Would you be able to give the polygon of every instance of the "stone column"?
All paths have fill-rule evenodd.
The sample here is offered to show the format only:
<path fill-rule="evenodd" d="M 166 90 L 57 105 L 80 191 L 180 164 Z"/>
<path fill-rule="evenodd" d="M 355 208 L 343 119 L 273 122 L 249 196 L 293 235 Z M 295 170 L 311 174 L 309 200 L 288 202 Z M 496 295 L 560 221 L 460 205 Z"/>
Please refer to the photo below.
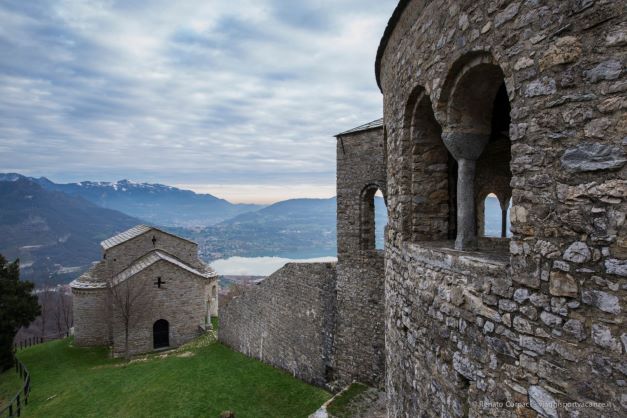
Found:
<path fill-rule="evenodd" d="M 501 227 L 502 225 L 501 232 L 501 236 L 502 238 L 506 238 L 507 236 L 507 208 L 502 209 L 502 222 Z"/>
<path fill-rule="evenodd" d="M 447 131 L 442 134 L 444 143 L 449 151 L 458 163 L 457 194 L 457 234 L 455 244 L 455 249 L 469 251 L 477 249 L 476 207 L 474 186 L 476 163 L 489 139 L 490 133 Z"/>
<path fill-rule="evenodd" d="M 458 161 L 457 196 L 457 234 L 455 244 L 455 248 L 461 250 L 471 250 L 476 249 L 477 245 L 475 198 L 474 184 L 476 165 L 476 160 L 461 158 Z"/>

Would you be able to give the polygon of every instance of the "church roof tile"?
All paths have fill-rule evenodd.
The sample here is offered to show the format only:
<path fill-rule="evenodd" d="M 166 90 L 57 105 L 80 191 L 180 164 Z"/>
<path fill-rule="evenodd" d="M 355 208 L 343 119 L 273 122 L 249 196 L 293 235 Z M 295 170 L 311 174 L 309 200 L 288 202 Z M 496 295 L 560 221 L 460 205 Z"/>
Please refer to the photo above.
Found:
<path fill-rule="evenodd" d="M 368 123 L 367 123 L 335 135 L 337 137 L 349 134 L 380 128 L 383 126 L 383 118 L 381 118 Z"/>
<path fill-rule="evenodd" d="M 130 240 L 143 234 L 151 230 L 156 230 L 166 234 L 171 235 L 185 241 L 194 242 L 189 240 L 152 226 L 140 224 L 105 240 L 100 243 L 101 247 L 105 250 L 107 250 Z"/>

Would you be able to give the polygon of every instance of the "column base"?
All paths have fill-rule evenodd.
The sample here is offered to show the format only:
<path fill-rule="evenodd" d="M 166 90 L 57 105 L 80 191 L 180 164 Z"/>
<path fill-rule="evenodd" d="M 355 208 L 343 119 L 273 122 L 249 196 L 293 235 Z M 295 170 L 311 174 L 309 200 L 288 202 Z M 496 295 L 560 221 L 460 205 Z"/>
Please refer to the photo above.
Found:
<path fill-rule="evenodd" d="M 455 249 L 462 251 L 474 251 L 478 250 L 478 242 L 477 237 L 464 237 L 458 235 L 455 241 Z"/>

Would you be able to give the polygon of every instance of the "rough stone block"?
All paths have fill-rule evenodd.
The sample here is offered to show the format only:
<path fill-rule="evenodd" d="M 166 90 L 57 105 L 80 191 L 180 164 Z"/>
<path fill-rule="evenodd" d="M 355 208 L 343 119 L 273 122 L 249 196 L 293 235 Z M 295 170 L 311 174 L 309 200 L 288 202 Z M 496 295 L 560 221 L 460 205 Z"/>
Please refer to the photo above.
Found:
<path fill-rule="evenodd" d="M 557 296 L 576 297 L 578 296 L 578 286 L 576 281 L 573 276 L 568 273 L 560 271 L 552 271 L 550 274 L 550 283 L 549 281 L 550 288 L 549 290 L 551 295 Z"/>

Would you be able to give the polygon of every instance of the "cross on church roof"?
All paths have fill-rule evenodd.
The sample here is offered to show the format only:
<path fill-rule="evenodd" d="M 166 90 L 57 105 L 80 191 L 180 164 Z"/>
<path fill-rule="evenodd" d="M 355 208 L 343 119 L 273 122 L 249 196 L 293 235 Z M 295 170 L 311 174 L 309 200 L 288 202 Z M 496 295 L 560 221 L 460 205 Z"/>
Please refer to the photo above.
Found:
<path fill-rule="evenodd" d="M 162 288 L 161 287 L 162 284 L 166 284 L 166 282 L 164 281 L 162 281 L 161 277 L 158 277 L 156 282 L 154 282 L 155 286 L 156 284 L 158 288 Z"/>

